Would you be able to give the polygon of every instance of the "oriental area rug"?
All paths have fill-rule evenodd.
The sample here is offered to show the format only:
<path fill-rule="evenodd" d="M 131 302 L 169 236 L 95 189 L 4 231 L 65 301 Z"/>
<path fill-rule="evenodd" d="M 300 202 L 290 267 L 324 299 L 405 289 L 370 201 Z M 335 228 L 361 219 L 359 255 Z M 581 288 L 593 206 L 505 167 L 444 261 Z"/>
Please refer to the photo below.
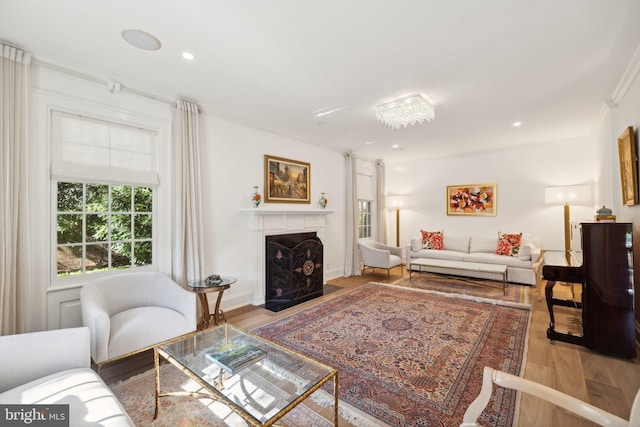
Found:
<path fill-rule="evenodd" d="M 488 366 L 516 375 L 522 375 L 531 311 L 525 306 L 505 306 L 449 297 L 422 290 L 374 283 L 370 283 L 333 299 L 257 329 L 252 332 L 338 369 L 340 401 L 391 426 L 458 426 L 467 408 L 480 392 L 484 367 Z M 497 387 L 480 420 L 483 425 L 498 426 L 511 426 L 516 418 L 517 392 Z"/>
<path fill-rule="evenodd" d="M 492 280 L 471 278 L 425 272 L 419 273 L 413 272 L 411 279 L 407 276 L 393 283 L 395 285 L 419 289 L 424 289 L 447 293 L 452 293 L 456 294 L 501 301 L 507 301 L 525 304 L 529 304 L 529 296 L 530 286 L 510 283 L 507 285 L 506 295 L 503 291 L 502 282 Z"/>

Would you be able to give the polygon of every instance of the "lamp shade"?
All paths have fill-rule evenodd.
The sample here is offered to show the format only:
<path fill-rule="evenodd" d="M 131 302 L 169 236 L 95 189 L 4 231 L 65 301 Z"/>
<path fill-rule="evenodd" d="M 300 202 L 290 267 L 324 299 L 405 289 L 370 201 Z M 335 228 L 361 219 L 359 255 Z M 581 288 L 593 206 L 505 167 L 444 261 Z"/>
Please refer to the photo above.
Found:
<path fill-rule="evenodd" d="M 389 195 L 385 197 L 385 204 L 388 209 L 395 209 L 406 208 L 408 205 L 409 197 L 405 195 Z"/>
<path fill-rule="evenodd" d="M 571 186 L 567 186 L 545 187 L 545 203 L 550 204 L 583 204 L 590 203 L 591 199 L 590 185 L 573 185 Z"/>

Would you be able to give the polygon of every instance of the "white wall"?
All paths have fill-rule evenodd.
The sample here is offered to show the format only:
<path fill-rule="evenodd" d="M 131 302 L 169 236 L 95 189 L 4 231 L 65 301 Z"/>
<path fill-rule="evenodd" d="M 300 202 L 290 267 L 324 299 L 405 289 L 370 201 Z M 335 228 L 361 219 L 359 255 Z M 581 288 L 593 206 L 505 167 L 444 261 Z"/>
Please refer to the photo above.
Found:
<path fill-rule="evenodd" d="M 205 112 L 200 117 L 200 127 L 203 204 L 205 228 L 205 266 L 207 274 L 213 273 L 237 277 L 238 281 L 223 295 L 222 308 L 226 310 L 251 303 L 251 276 L 248 269 L 256 267 L 247 264 L 248 254 L 248 218 L 239 210 L 251 207 L 250 197 L 253 192 L 253 186 L 258 184 L 260 193 L 264 195 L 264 154 L 311 163 L 311 204 L 303 206 L 319 207 L 318 200 L 324 191 L 329 202 L 327 208 L 336 211 L 326 216 L 323 240 L 324 248 L 324 280 L 339 277 L 344 274 L 345 234 L 345 201 L 344 182 L 345 166 L 343 154 L 269 132 L 215 117 Z M 262 204 L 258 209 L 273 208 L 274 204 Z"/>
<path fill-rule="evenodd" d="M 447 233 L 457 233 L 491 235 L 499 232 L 521 232 L 540 238 L 544 249 L 560 249 L 564 248 L 563 209 L 561 205 L 546 205 L 544 199 L 544 187 L 592 183 L 594 167 L 594 142 L 591 137 L 517 147 L 499 152 L 478 153 L 455 157 L 387 164 L 386 173 L 386 189 L 388 194 L 404 194 L 410 196 L 410 206 L 400 212 L 401 246 L 408 244 L 412 238 L 418 238 L 421 229 L 434 230 L 443 230 Z M 497 216 L 447 216 L 446 211 L 447 204 L 446 187 L 450 185 L 497 183 Z M 571 221 L 593 219 L 595 205 L 571 207 Z M 389 241 L 395 241 L 395 214 L 390 212 L 388 216 Z M 480 138 L 478 145 L 483 145 Z"/>

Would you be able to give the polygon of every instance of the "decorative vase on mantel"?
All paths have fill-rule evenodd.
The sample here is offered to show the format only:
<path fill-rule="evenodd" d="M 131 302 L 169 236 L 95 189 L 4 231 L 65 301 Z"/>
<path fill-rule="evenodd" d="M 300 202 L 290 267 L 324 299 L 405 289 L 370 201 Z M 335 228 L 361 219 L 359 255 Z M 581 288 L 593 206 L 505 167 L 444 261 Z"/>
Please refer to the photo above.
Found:
<path fill-rule="evenodd" d="M 256 208 L 259 206 L 262 200 L 261 194 L 260 194 L 258 190 L 258 186 L 255 186 L 253 187 L 254 191 L 251 197 L 251 200 L 253 204 L 253 207 Z"/>
<path fill-rule="evenodd" d="M 323 209 L 327 206 L 328 202 L 328 200 L 326 197 L 324 192 L 322 192 L 319 200 L 319 204 Z"/>

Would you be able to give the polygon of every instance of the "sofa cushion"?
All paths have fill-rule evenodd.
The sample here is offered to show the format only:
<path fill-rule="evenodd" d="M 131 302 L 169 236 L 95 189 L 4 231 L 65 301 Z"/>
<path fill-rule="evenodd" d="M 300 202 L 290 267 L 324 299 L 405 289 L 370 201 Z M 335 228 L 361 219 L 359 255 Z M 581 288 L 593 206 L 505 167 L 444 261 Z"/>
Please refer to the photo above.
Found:
<path fill-rule="evenodd" d="M 499 255 L 506 255 L 510 256 L 517 257 L 518 253 L 522 240 L 522 233 L 508 233 L 498 232 L 498 244 L 495 253 Z"/>
<path fill-rule="evenodd" d="M 423 248 L 426 249 L 440 250 L 444 249 L 443 240 L 443 231 L 436 231 L 432 232 L 424 230 L 421 230 Z"/>
<path fill-rule="evenodd" d="M 498 236 L 472 236 L 470 243 L 470 253 L 480 252 L 487 253 L 494 253 L 497 247 L 498 241 Z"/>
<path fill-rule="evenodd" d="M 448 234 L 444 236 L 444 249 L 466 253 L 469 253 L 469 246 L 470 236 L 464 236 L 448 235 Z"/>
<path fill-rule="evenodd" d="M 422 244 L 422 240 L 420 239 L 412 239 L 411 242 L 411 250 L 415 252 L 420 250 L 423 249 Z"/>
<path fill-rule="evenodd" d="M 467 262 L 473 262 L 490 264 L 494 264 L 505 265 L 508 267 L 517 268 L 521 268 L 530 269 L 532 266 L 532 260 L 523 261 L 516 257 L 507 256 L 488 253 L 472 253 L 464 256 L 463 260 Z"/>
<path fill-rule="evenodd" d="M 522 244 L 518 252 L 518 259 L 525 261 L 530 260 L 534 249 L 535 249 L 534 245 L 532 243 L 528 243 L 526 244 Z"/>
<path fill-rule="evenodd" d="M 6 391 L 0 394 L 0 404 L 69 404 L 69 426 L 102 426 L 106 427 L 125 426 L 134 426 L 133 422 L 114 395 L 97 374 L 89 368 L 79 368 L 63 371 L 43 377 Z M 47 357 L 47 354 L 39 354 L 35 357 Z"/>
<path fill-rule="evenodd" d="M 178 336 L 193 331 L 193 325 L 180 313 L 172 309 L 161 307 L 140 307 L 121 312 L 111 317 L 111 325 L 108 354 L 112 357 L 129 353 Z"/>
<path fill-rule="evenodd" d="M 465 254 L 461 252 L 457 251 L 445 250 L 447 249 L 441 250 L 423 249 L 417 252 L 413 252 L 412 257 L 415 258 L 429 258 L 436 259 L 451 260 L 462 261 Z"/>

